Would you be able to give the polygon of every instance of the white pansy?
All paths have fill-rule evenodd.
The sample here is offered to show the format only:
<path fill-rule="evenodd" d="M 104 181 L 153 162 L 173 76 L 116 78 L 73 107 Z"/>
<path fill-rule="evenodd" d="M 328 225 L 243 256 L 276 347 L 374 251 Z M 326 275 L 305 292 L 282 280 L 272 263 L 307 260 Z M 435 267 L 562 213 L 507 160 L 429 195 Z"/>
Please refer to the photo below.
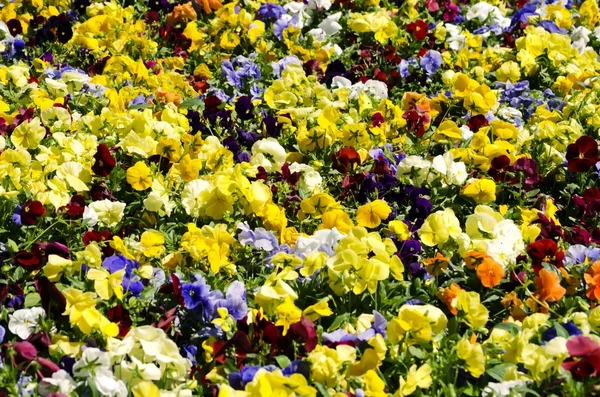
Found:
<path fill-rule="evenodd" d="M 125 203 L 118 202 L 114 202 L 107 199 L 102 200 L 93 202 L 88 206 L 93 210 L 94 210 L 98 217 L 98 221 L 100 225 L 111 228 L 116 226 L 122 219 L 126 205 Z"/>
<path fill-rule="evenodd" d="M 578 26 L 571 31 L 570 37 L 572 41 L 572 47 L 578 50 L 581 55 L 588 49 L 587 45 L 590 41 L 590 37 L 589 37 L 592 32 L 584 26 Z"/>
<path fill-rule="evenodd" d="M 468 8 L 466 16 L 466 20 L 476 20 L 482 23 L 486 22 L 487 25 L 493 25 L 498 24 L 501 20 L 505 19 L 502 13 L 498 7 L 492 5 L 485 2 L 480 2 Z"/>
<path fill-rule="evenodd" d="M 398 165 L 396 175 L 401 181 L 408 182 L 417 186 L 421 186 L 435 178 L 435 174 L 430 172 L 432 166 L 431 162 L 416 155 L 411 155 L 403 159 Z"/>
<path fill-rule="evenodd" d="M 309 0 L 308 3 L 308 7 L 311 9 L 315 10 L 319 10 L 323 9 L 325 10 L 329 10 L 333 4 L 331 0 Z"/>
<path fill-rule="evenodd" d="M 317 41 L 321 42 L 326 41 L 327 37 L 326 33 L 321 29 L 319 28 L 314 28 L 316 29 L 311 29 L 311 30 L 307 32 L 310 36 L 312 36 L 315 41 Z"/>
<path fill-rule="evenodd" d="M 298 191 L 299 195 L 303 198 L 308 198 L 321 190 L 321 184 L 323 180 L 321 175 L 318 171 L 313 170 L 306 172 L 304 172 L 298 183 Z"/>
<path fill-rule="evenodd" d="M 303 257 L 315 251 L 324 251 L 331 255 L 332 255 L 340 240 L 346 237 L 335 228 L 331 229 L 332 230 L 326 229 L 319 230 L 309 237 L 301 236 L 297 239 L 294 252 L 295 254 Z"/>
<path fill-rule="evenodd" d="M 306 26 L 310 25 L 312 21 L 312 17 L 307 12 L 307 5 L 301 2 L 291 2 L 283 6 L 284 8 L 289 15 L 296 18 L 297 24 L 296 22 L 295 26 L 301 29 Z"/>
<path fill-rule="evenodd" d="M 265 138 L 254 143 L 251 150 L 253 155 L 250 163 L 256 167 L 261 166 L 267 171 L 279 171 L 286 160 L 286 151 L 275 138 Z"/>
<path fill-rule="evenodd" d="M 115 379 L 114 375 L 101 374 L 94 377 L 94 384 L 98 392 L 101 396 L 110 397 L 127 397 L 128 393 L 127 388 L 124 382 L 120 380 Z"/>
<path fill-rule="evenodd" d="M 443 155 L 438 155 L 433 159 L 432 164 L 433 168 L 443 176 L 443 184 L 450 184 L 460 186 L 464 184 L 468 176 L 466 169 L 466 165 L 462 162 L 454 162 L 454 158 L 451 152 L 447 152 Z"/>
<path fill-rule="evenodd" d="M 340 31 L 342 27 L 339 23 L 340 17 L 341 19 L 342 13 L 338 11 L 337 13 L 330 15 L 319 24 L 318 28 L 325 32 L 326 35 L 330 36 L 334 35 Z"/>
<path fill-rule="evenodd" d="M 337 76 L 333 77 L 331 86 L 335 91 L 335 89 L 344 88 L 348 88 L 352 87 L 352 82 L 348 79 L 344 77 L 340 76 Z"/>
<path fill-rule="evenodd" d="M 511 122 L 518 118 L 518 119 L 522 119 L 523 117 L 522 113 L 519 110 L 512 107 L 503 107 L 498 110 L 497 115 L 498 117 Z"/>
<path fill-rule="evenodd" d="M 36 329 L 41 318 L 46 314 L 44 309 L 40 307 L 33 307 L 35 308 L 17 310 L 13 314 L 9 315 L 9 322 L 8 327 L 11 332 L 24 340 L 28 338 Z"/>
<path fill-rule="evenodd" d="M 471 139 L 473 135 L 473 133 L 469 127 L 465 125 L 461 127 L 460 128 L 462 135 L 462 139 L 465 140 Z"/>
<path fill-rule="evenodd" d="M 91 207 L 87 206 L 86 206 L 83 213 L 83 220 L 86 225 L 91 227 L 95 226 L 98 222 L 98 214 Z"/>
<path fill-rule="evenodd" d="M 108 353 L 104 352 L 97 348 L 86 348 L 83 352 L 81 357 L 73 366 L 73 373 L 75 377 L 88 377 L 94 374 L 110 372 L 110 358 Z"/>
<path fill-rule="evenodd" d="M 367 92 L 376 99 L 386 99 L 388 96 L 388 90 L 387 85 L 383 82 L 376 80 L 367 80 L 364 85 L 366 93 Z"/>
<path fill-rule="evenodd" d="M 505 381 L 498 383 L 494 382 L 490 382 L 483 391 L 482 394 L 483 397 L 505 397 L 509 396 L 516 397 L 520 397 L 525 395 L 524 393 L 520 393 L 514 390 L 517 387 L 522 386 L 526 386 L 526 382 L 522 380 L 512 380 L 510 381 Z"/>
<path fill-rule="evenodd" d="M 447 32 L 446 43 L 448 44 L 449 48 L 455 51 L 460 51 L 465 47 L 466 43 L 466 36 L 461 33 L 461 28 L 451 24 L 445 24 L 444 26 Z"/>
<path fill-rule="evenodd" d="M 52 374 L 52 377 L 48 378 L 44 378 L 40 383 L 38 391 L 40 395 L 44 396 L 53 393 L 58 393 L 68 395 L 75 391 L 77 384 L 72 378 L 66 371 L 62 369 Z"/>

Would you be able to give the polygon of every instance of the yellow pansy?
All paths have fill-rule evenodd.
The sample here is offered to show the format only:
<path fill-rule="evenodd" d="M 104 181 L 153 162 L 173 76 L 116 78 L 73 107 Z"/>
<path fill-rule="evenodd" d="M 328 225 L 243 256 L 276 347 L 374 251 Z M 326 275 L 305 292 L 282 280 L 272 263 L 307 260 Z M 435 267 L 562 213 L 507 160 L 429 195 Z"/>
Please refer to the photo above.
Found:
<path fill-rule="evenodd" d="M 131 185 L 133 189 L 139 191 L 148 189 L 152 184 L 152 173 L 149 167 L 145 163 L 140 161 L 133 166 L 128 169 L 126 175 L 127 182 Z"/>
<path fill-rule="evenodd" d="M 96 292 L 102 299 L 107 300 L 111 298 L 114 294 L 120 301 L 123 297 L 123 291 L 122 282 L 125 272 L 124 268 L 111 274 L 105 268 L 91 268 L 87 274 L 87 278 L 94 281 L 94 287 Z"/>
<path fill-rule="evenodd" d="M 301 313 L 312 321 L 315 321 L 321 317 L 325 317 L 333 315 L 333 311 L 329 308 L 328 301 L 325 299 L 321 300 L 315 304 L 308 307 Z"/>
<path fill-rule="evenodd" d="M 474 181 L 470 183 L 463 189 L 462 194 L 466 196 L 470 197 L 474 199 L 476 203 L 481 204 L 492 202 L 496 201 L 496 183 L 491 179 L 487 179 L 483 178 Z"/>
<path fill-rule="evenodd" d="M 362 206 L 357 210 L 356 217 L 357 223 L 361 226 L 369 228 L 375 228 L 381 224 L 381 221 L 387 219 L 390 214 L 392 210 L 386 202 L 382 200 L 376 200 L 372 202 Z"/>
<path fill-rule="evenodd" d="M 275 325 L 278 326 L 283 326 L 283 330 L 282 334 L 285 336 L 288 331 L 290 326 L 300 321 L 302 317 L 302 311 L 294 305 L 292 298 L 289 296 L 287 296 L 282 304 L 276 307 L 276 312 L 278 319 Z"/>
<path fill-rule="evenodd" d="M 165 241 L 164 236 L 159 231 L 153 230 L 148 230 L 143 233 L 140 240 L 142 252 L 146 257 L 158 256 L 162 255 L 165 251 L 164 245 Z"/>

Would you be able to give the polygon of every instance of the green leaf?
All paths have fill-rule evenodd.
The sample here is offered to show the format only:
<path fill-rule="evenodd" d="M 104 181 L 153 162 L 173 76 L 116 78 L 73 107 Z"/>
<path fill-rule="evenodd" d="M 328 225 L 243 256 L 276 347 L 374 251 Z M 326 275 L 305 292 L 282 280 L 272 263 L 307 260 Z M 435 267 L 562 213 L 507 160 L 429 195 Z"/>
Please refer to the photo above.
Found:
<path fill-rule="evenodd" d="M 26 308 L 35 307 L 40 305 L 41 301 L 40 295 L 37 293 L 28 293 L 25 298 L 24 305 Z"/>
<path fill-rule="evenodd" d="M 509 332 L 513 336 L 519 333 L 521 329 L 522 328 L 513 323 L 504 322 L 502 323 L 497 324 L 493 327 L 496 328 L 501 329 Z"/>
<path fill-rule="evenodd" d="M 278 355 L 280 356 L 276 356 L 275 359 L 280 367 L 280 368 L 284 369 L 288 367 L 289 366 L 291 362 L 287 356 L 283 355 Z"/>
<path fill-rule="evenodd" d="M 557 334 L 557 336 L 567 338 L 569 338 L 570 334 L 569 333 L 561 324 L 557 323 L 556 322 L 555 327 Z"/>
<path fill-rule="evenodd" d="M 327 389 L 323 384 L 319 383 L 315 383 L 315 385 L 321 395 L 325 397 L 331 397 Z"/>
<path fill-rule="evenodd" d="M 148 104 L 140 104 L 138 105 L 132 105 L 127 108 L 130 110 L 136 110 L 149 108 L 153 108 L 155 106 Z"/>
<path fill-rule="evenodd" d="M 196 108 L 201 106 L 203 103 L 203 101 L 197 98 L 189 98 L 185 100 L 179 105 L 179 108 L 186 109 Z"/>
<path fill-rule="evenodd" d="M 499 382 L 503 382 L 506 372 L 513 364 L 509 363 L 504 363 L 495 366 L 487 370 L 486 373 L 487 374 L 491 377 Z"/>
<path fill-rule="evenodd" d="M 345 314 L 338 315 L 334 320 L 330 327 L 328 328 L 328 332 L 330 332 L 337 329 L 349 319 L 350 315 L 350 313 L 343 313 Z"/>
<path fill-rule="evenodd" d="M 417 348 L 414 346 L 410 346 L 408 349 L 411 354 L 416 357 L 422 359 L 424 358 L 426 354 L 421 349 Z"/>
<path fill-rule="evenodd" d="M 8 248 L 9 248 L 11 252 L 18 252 L 19 250 L 18 246 L 13 240 L 9 239 L 7 241 Z"/>

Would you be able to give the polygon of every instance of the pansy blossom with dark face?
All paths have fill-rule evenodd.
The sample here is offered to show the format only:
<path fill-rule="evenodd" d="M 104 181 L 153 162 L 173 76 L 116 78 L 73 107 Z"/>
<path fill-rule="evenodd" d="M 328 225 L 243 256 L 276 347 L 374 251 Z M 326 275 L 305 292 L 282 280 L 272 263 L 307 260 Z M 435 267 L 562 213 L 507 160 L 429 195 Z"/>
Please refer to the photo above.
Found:
<path fill-rule="evenodd" d="M 103 177 L 107 177 L 115 167 L 116 163 L 115 159 L 110 152 L 110 150 L 106 144 L 102 143 L 98 145 L 96 155 L 95 153 L 94 157 L 96 161 L 92 167 L 92 171 L 97 175 Z"/>
<path fill-rule="evenodd" d="M 599 161 L 598 148 L 598 144 L 595 139 L 589 136 L 581 136 L 575 143 L 568 145 L 566 154 L 567 166 L 572 172 L 586 172 Z"/>

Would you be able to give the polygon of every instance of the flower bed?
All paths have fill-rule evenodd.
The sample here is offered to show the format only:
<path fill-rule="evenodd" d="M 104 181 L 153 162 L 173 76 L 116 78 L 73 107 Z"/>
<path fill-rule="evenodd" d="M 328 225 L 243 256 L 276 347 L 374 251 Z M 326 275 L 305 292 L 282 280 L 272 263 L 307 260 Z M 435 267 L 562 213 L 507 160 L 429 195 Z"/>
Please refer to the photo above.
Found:
<path fill-rule="evenodd" d="M 600 356 L 600 207 L 598 133 L 600 126 L 600 12 L 596 0 L 474 1 L 309 0 L 304 2 L 125 0 L 18 0 L 1 2 L 0 25 L 0 396 L 333 396 L 599 396 Z"/>

